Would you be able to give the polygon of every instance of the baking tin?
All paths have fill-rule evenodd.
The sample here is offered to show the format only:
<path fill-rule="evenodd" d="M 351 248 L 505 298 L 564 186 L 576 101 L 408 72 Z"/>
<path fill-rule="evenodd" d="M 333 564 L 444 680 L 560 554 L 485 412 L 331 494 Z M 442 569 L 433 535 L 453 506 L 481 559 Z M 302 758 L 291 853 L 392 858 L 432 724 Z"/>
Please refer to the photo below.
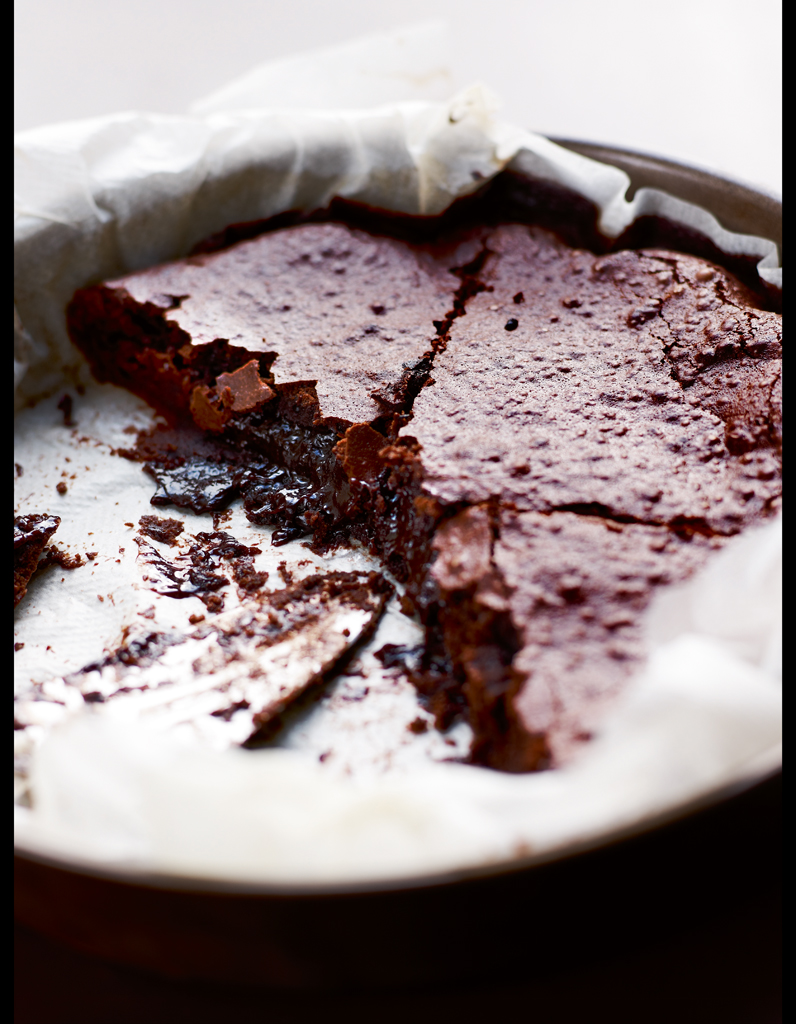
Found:
<path fill-rule="evenodd" d="M 751 885 L 776 845 L 781 759 L 773 750 L 751 765 L 746 775 L 666 814 L 643 819 L 629 827 L 553 853 L 429 877 L 360 884 L 299 886 L 236 883 L 166 875 L 110 871 L 23 849 L 15 850 L 16 918 L 22 925 L 90 955 L 175 978 L 286 988 L 403 986 L 490 977 L 510 971 L 569 964 L 602 948 L 626 946 L 652 927 L 662 935 L 699 909 L 729 901 Z M 709 210 L 730 230 L 770 238 L 781 247 L 781 202 L 771 195 L 707 172 L 657 157 L 595 144 L 556 139 L 564 147 L 627 171 L 633 188 L 654 187 Z"/>

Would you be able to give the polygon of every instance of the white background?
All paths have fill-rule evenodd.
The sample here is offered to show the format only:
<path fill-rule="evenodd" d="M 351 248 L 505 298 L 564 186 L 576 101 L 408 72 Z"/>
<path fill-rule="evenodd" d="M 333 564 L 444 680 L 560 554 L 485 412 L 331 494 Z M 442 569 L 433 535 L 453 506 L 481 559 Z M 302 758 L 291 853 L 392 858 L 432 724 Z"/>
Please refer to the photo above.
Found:
<path fill-rule="evenodd" d="M 681 159 L 778 191 L 781 187 L 781 16 L 778 0 L 502 0 L 399 0 L 391 5 L 371 0 L 132 0 L 16 0 L 16 130 L 130 108 L 182 114 L 192 102 L 262 61 L 348 40 L 360 34 L 443 17 L 450 23 L 452 87 L 481 79 L 504 99 L 503 117 L 529 128 L 557 136 L 611 143 Z"/>

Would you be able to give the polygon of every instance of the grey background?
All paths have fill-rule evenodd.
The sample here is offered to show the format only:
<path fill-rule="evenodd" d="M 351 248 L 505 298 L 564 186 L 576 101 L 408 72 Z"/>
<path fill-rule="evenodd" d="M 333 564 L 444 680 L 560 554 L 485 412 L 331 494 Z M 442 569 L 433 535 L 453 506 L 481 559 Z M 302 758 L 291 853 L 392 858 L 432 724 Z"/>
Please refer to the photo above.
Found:
<path fill-rule="evenodd" d="M 56 0 L 15 0 L 15 130 L 129 109 L 182 114 L 192 102 L 263 61 L 346 41 L 358 35 L 443 17 L 450 23 L 451 67 L 457 88 L 479 78 L 502 96 L 504 118 L 548 134 L 627 146 L 696 164 L 777 192 L 781 189 L 781 14 L 778 0 L 532 0 L 402 0 L 389 4 L 370 0 Z"/>

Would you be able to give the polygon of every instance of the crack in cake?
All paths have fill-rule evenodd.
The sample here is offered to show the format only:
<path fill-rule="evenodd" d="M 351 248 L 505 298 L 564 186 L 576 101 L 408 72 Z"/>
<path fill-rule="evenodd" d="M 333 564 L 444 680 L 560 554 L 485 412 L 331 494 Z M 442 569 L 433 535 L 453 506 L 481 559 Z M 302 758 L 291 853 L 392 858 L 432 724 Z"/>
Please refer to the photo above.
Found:
<path fill-rule="evenodd" d="M 215 512 L 239 496 L 252 523 L 274 525 L 273 544 L 306 535 L 318 551 L 354 539 L 366 544 L 405 588 L 405 606 L 426 625 L 426 644 L 411 679 L 442 729 L 464 715 L 474 730 L 471 760 L 502 770 L 527 771 L 563 763 L 591 733 L 644 655 L 640 617 L 656 590 L 687 578 L 728 538 L 777 511 L 780 492 L 780 318 L 752 291 L 715 263 L 669 250 L 629 250 L 600 255 L 574 247 L 542 228 L 509 222 L 447 229 L 432 241 L 405 240 L 333 222 L 295 225 L 77 292 L 68 310 L 69 332 L 99 380 L 123 386 L 150 402 L 169 424 L 142 435 L 127 456 L 141 461 L 158 486 L 152 503 Z"/>

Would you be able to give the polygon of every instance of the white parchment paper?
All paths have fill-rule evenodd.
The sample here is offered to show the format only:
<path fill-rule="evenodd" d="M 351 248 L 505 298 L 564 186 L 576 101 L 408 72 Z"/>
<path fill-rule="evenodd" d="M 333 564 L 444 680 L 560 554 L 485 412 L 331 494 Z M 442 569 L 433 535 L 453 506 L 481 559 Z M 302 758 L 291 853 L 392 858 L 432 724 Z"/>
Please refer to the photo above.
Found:
<path fill-rule="evenodd" d="M 320 764 L 311 742 L 297 749 L 217 752 L 186 736 L 172 737 L 138 722 L 80 707 L 39 726 L 32 749 L 31 806 L 17 808 L 20 844 L 89 861 L 216 877 L 305 882 L 394 877 L 459 868 L 568 847 L 676 808 L 725 785 L 755 777 L 778 763 L 781 528 L 776 522 L 733 541 L 698 578 L 655 604 L 649 618 L 651 657 L 619 708 L 577 763 L 558 771 L 520 778 L 438 761 L 444 752 L 424 746 L 421 756 L 395 756 L 396 771 Z M 15 240 L 15 381 L 20 406 L 72 380 L 88 384 L 80 444 L 96 458 L 69 491 L 71 522 L 58 534 L 77 546 L 94 516 L 105 560 L 42 587 L 16 622 L 26 645 L 18 686 L 34 678 L 57 690 L 59 677 L 113 644 L 150 598 L 139 590 L 128 528 L 114 519 L 117 501 L 144 513 L 151 488 L 136 469 L 109 454 L 115 432 L 149 412 L 116 389 L 93 386 L 65 331 L 64 308 L 76 287 L 185 254 L 197 241 L 231 223 L 267 217 L 287 209 L 319 209 L 336 195 L 405 213 L 438 213 L 506 166 L 568 186 L 598 204 L 601 231 L 615 238 L 640 214 L 657 213 L 696 228 L 726 251 L 755 256 L 764 281 L 782 281 L 773 242 L 729 233 L 707 212 L 649 188 L 627 201 L 625 173 L 566 151 L 543 138 L 499 121 L 495 96 L 477 84 L 447 102 L 413 100 L 364 109 L 329 109 L 322 90 L 353 106 L 358 94 L 373 97 L 374 41 L 365 42 L 259 69 L 199 104 L 185 117 L 130 113 L 38 129 L 16 137 Z M 48 399 L 20 414 L 20 448 L 26 465 L 40 467 L 20 480 L 19 498 L 56 501 L 52 471 L 79 440 L 66 438 Z M 384 83 L 392 74 L 402 99 L 424 73 L 444 81 L 444 69 L 433 70 L 434 26 L 391 45 L 380 96 L 395 98 Z M 384 703 L 399 718 L 416 713 L 410 694 Z M 115 597 L 98 613 L 98 585 Z M 412 630 L 388 614 L 383 629 Z"/>

